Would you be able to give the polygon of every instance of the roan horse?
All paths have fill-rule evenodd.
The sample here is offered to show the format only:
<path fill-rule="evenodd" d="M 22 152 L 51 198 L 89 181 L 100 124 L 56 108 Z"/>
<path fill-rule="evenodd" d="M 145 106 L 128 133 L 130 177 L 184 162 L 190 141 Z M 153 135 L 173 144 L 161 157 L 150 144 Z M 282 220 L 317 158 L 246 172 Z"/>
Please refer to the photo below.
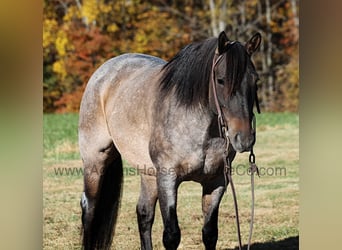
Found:
<path fill-rule="evenodd" d="M 84 166 L 84 191 L 81 198 L 83 233 L 83 249 L 109 249 L 111 245 L 120 203 L 123 175 L 122 158 L 141 172 L 141 192 L 136 209 L 142 249 L 152 249 L 151 232 L 155 214 L 156 201 L 159 199 L 164 228 L 163 235 L 163 244 L 166 249 L 177 249 L 181 238 L 177 217 L 177 189 L 181 182 L 190 180 L 200 183 L 203 189 L 202 204 L 204 222 L 202 237 L 206 249 L 215 249 L 218 236 L 218 212 L 221 199 L 226 189 L 224 171 L 225 140 L 220 137 L 217 106 L 215 101 L 219 104 L 223 119 L 227 126 L 230 145 L 228 157 L 231 162 L 237 152 L 250 151 L 255 141 L 255 132 L 252 125 L 253 109 L 256 97 L 258 75 L 250 58 L 260 45 L 261 36 L 258 32 L 245 44 L 230 41 L 222 31 L 218 38 L 213 38 L 186 46 L 168 63 L 159 58 L 141 54 L 126 54 L 107 60 L 90 78 L 81 103 L 79 121 L 79 141 L 80 151 Z M 212 85 L 217 91 L 214 97 Z"/>

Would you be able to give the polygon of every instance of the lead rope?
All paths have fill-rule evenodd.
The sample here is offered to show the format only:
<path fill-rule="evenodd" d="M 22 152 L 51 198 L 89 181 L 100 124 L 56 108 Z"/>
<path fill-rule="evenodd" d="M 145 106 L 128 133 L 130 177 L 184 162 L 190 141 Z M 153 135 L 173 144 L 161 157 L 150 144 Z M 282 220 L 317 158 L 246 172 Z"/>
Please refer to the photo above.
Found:
<path fill-rule="evenodd" d="M 237 232 L 239 244 L 239 250 L 242 250 L 241 234 L 240 229 L 239 215 L 238 210 L 238 206 L 236 197 L 235 188 L 231 175 L 231 166 L 229 158 L 229 156 L 227 155 L 225 163 L 225 172 L 226 186 L 228 185 L 227 181 L 227 177 L 230 184 L 231 189 L 233 197 L 234 202 L 235 214 L 236 216 Z"/>
<path fill-rule="evenodd" d="M 256 164 L 255 163 L 255 156 L 253 151 L 253 147 L 252 146 L 250 153 L 249 158 L 251 177 L 251 195 L 252 199 L 251 206 L 251 211 L 250 226 L 248 242 L 247 250 L 250 250 L 251 241 L 252 237 L 254 220 L 255 197 L 254 190 L 254 173 L 257 173 L 258 177 L 260 177 L 258 168 Z M 252 129 L 254 129 L 255 135 L 255 139 L 256 137 L 256 119 L 254 115 L 253 116 L 252 125 Z M 259 113 L 260 113 L 259 109 L 259 105 L 257 103 L 257 108 Z"/>
<path fill-rule="evenodd" d="M 226 147 L 225 151 L 226 159 L 224 162 L 224 166 L 225 188 L 230 182 L 230 185 L 233 197 L 237 229 L 237 233 L 239 245 L 239 250 L 242 250 L 241 232 L 240 227 L 237 199 L 236 196 L 235 188 L 231 174 L 231 163 L 229 157 L 229 143 L 228 130 L 224 125 L 221 129 L 222 130 L 221 134 L 223 134 L 226 142 Z M 254 172 L 260 177 L 258 168 L 255 162 L 255 155 L 252 146 L 250 153 L 249 158 L 251 177 L 251 195 L 252 197 L 251 208 L 250 227 L 248 241 L 247 250 L 250 250 L 251 241 L 253 232 L 254 216 L 255 201 L 254 184 Z M 256 125 L 256 120 L 254 115 L 253 117 L 253 128 L 255 131 Z"/>
<path fill-rule="evenodd" d="M 257 166 L 255 163 L 255 156 L 253 152 L 253 147 L 250 152 L 249 159 L 251 175 L 251 194 L 252 198 L 251 209 L 250 228 L 249 232 L 248 245 L 247 250 L 250 250 L 251 240 L 253 231 L 254 217 L 255 200 L 254 187 L 254 173 L 257 173 L 258 177 L 260 177 L 259 175 L 259 171 Z"/>
<path fill-rule="evenodd" d="M 212 78 L 211 81 L 213 89 L 213 94 L 216 108 L 218 115 L 218 124 L 219 128 L 220 136 L 225 139 L 226 145 L 225 154 L 226 158 L 224 162 L 224 170 L 225 188 L 230 183 L 232 193 L 234 202 L 235 213 L 236 217 L 237 230 L 239 245 L 239 250 L 242 250 L 241 234 L 238 210 L 238 206 L 237 202 L 235 189 L 232 178 L 231 173 L 231 165 L 229 157 L 229 145 L 230 143 L 228 135 L 228 130 L 224 121 L 221 108 L 218 101 L 216 88 L 215 83 L 215 73 L 214 69 L 222 57 L 222 55 L 219 55 L 217 51 L 216 51 L 214 56 L 211 74 Z M 247 250 L 250 250 L 251 241 L 253 229 L 254 215 L 254 204 L 255 200 L 254 193 L 254 173 L 256 172 L 259 177 L 259 173 L 257 165 L 255 163 L 255 157 L 252 146 L 250 153 L 249 158 L 251 177 L 251 193 L 252 197 L 250 226 L 248 242 Z M 254 115 L 253 117 L 252 126 L 256 134 L 256 120 Z M 256 98 L 257 113 L 260 113 L 259 103 L 257 97 Z"/>

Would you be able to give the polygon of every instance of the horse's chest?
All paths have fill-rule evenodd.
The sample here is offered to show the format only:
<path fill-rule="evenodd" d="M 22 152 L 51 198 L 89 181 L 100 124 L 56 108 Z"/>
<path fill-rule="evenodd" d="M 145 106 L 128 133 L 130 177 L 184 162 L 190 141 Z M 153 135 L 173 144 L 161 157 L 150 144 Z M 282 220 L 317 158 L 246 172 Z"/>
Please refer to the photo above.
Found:
<path fill-rule="evenodd" d="M 164 158 L 165 161 L 160 165 L 162 169 L 168 168 L 169 171 L 176 175 L 179 179 L 184 180 L 188 180 L 201 181 L 215 177 L 223 172 L 224 146 L 221 147 L 221 140 L 221 138 L 214 139 L 215 143 L 209 142 L 206 146 L 202 143 L 194 144 L 186 143 L 181 146 L 174 147 L 170 146 L 169 150 L 168 157 Z"/>
<path fill-rule="evenodd" d="M 179 171 L 179 175 L 185 179 L 199 181 L 212 178 L 223 173 L 224 145 L 224 141 L 220 138 L 216 138 L 209 141 L 206 146 L 199 147 L 195 147 L 195 150 L 188 154 L 183 156 L 184 158 L 180 163 L 178 167 Z"/>
<path fill-rule="evenodd" d="M 163 113 L 168 114 L 174 110 L 170 108 L 165 110 L 161 109 L 158 114 L 159 122 L 154 128 L 151 139 L 150 148 L 151 158 L 159 172 L 175 174 L 179 178 L 183 180 L 198 180 L 203 177 L 216 174 L 222 162 L 222 150 L 215 150 L 225 144 L 220 141 L 211 142 L 210 135 L 210 128 L 211 120 L 209 116 L 204 113 L 200 114 L 182 110 L 178 110 L 171 115 L 163 116 Z"/>

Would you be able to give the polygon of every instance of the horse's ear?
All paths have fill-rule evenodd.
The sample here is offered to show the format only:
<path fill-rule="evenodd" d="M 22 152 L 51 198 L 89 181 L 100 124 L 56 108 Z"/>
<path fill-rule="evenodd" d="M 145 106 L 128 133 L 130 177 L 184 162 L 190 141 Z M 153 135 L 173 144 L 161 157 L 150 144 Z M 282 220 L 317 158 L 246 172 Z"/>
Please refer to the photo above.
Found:
<path fill-rule="evenodd" d="M 223 31 L 219 34 L 218 41 L 218 53 L 221 54 L 225 51 L 224 50 L 226 44 L 229 40 L 225 32 Z"/>
<path fill-rule="evenodd" d="M 246 44 L 245 47 L 247 51 L 248 54 L 251 55 L 259 48 L 261 41 L 261 35 L 259 32 L 254 35 L 253 36 Z"/>

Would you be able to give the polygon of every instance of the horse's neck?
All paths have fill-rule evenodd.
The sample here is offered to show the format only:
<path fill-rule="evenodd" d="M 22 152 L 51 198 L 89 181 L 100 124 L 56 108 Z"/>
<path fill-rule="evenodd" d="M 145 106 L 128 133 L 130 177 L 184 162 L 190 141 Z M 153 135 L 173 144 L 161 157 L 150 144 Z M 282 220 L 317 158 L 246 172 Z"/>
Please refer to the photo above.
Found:
<path fill-rule="evenodd" d="M 206 135 L 211 128 L 212 121 L 215 119 L 213 114 L 208 107 L 203 106 L 199 104 L 192 107 L 178 106 L 174 106 L 170 108 L 173 109 L 173 112 L 169 112 L 169 119 L 174 123 L 174 127 L 182 127 L 188 131 L 194 131 L 194 134 L 197 134 L 198 138 L 205 138 L 209 135 Z"/>

